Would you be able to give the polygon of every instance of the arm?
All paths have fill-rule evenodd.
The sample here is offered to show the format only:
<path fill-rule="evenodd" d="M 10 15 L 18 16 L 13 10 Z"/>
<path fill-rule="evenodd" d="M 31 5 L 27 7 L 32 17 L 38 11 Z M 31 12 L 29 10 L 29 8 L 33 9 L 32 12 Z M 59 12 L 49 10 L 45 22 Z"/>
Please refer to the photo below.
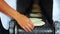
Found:
<path fill-rule="evenodd" d="M 34 26 L 29 19 L 25 16 L 21 14 L 9 6 L 6 2 L 1 0 L 0 3 L 0 10 L 7 15 L 15 19 L 20 26 L 26 31 L 27 31 L 27 32 L 32 30 L 34 27 Z"/>

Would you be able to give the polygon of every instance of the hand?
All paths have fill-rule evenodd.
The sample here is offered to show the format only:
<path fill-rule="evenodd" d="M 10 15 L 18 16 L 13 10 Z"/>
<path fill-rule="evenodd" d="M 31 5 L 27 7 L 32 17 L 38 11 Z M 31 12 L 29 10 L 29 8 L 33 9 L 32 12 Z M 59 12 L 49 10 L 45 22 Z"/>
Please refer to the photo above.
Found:
<path fill-rule="evenodd" d="M 18 15 L 18 18 L 15 18 L 18 20 L 16 20 L 21 27 L 27 32 L 29 32 L 30 31 L 31 33 L 31 29 L 32 31 L 34 27 L 33 23 L 29 20 L 29 18 L 23 15 Z"/>
<path fill-rule="evenodd" d="M 34 26 L 33 23 L 29 20 L 30 19 L 25 16 L 21 14 L 17 11 L 10 7 L 5 1 L 1 0 L 0 3 L 0 10 L 7 15 L 11 17 L 16 20 L 19 25 L 26 31 L 28 32 L 33 30 Z"/>

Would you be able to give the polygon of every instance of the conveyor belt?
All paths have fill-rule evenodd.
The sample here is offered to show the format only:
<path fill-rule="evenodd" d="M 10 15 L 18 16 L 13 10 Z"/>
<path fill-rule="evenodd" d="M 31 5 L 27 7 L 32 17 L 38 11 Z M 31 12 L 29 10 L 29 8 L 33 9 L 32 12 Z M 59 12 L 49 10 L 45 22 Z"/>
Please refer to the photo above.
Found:
<path fill-rule="evenodd" d="M 19 28 L 19 25 L 14 22 L 16 21 L 11 21 L 10 26 L 10 34 L 54 34 L 54 30 L 53 27 L 51 27 L 49 23 L 46 22 L 46 24 L 42 26 L 35 26 L 34 30 L 32 32 L 28 32 L 24 31 L 20 26 Z M 14 23 L 15 23 L 15 24 L 14 25 Z"/>

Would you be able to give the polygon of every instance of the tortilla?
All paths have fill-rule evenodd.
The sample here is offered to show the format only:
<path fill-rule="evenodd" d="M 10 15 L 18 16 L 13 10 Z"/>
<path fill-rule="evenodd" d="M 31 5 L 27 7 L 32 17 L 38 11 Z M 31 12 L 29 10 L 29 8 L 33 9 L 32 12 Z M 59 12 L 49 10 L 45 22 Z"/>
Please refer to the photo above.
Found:
<path fill-rule="evenodd" d="M 34 25 L 35 26 L 42 26 L 46 23 L 45 22 L 41 20 L 43 19 L 35 18 L 30 18 L 30 19 Z"/>
<path fill-rule="evenodd" d="M 42 17 L 42 14 L 38 13 L 33 14 L 35 13 L 31 13 L 30 16 L 33 17 Z"/>

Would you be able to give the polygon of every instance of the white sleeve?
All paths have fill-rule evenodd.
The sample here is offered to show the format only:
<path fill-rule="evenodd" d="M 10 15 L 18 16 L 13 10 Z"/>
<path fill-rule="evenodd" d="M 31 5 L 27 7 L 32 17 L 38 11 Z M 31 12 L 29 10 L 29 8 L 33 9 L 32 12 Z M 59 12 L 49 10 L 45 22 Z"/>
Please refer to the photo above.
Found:
<path fill-rule="evenodd" d="M 4 14 L 5 13 L 0 12 L 1 22 L 2 22 L 2 26 L 7 30 L 9 29 L 9 23 L 11 19 L 11 18 Z"/>
<path fill-rule="evenodd" d="M 11 20 L 11 18 L 3 13 L 1 12 L 0 11 L 0 16 L 3 28 L 4 27 L 7 31 L 9 28 L 9 23 Z M 16 0 L 5 0 L 7 3 L 8 4 L 13 8 L 16 10 Z M 8 9 L 7 8 L 7 10 L 8 10 Z"/>

